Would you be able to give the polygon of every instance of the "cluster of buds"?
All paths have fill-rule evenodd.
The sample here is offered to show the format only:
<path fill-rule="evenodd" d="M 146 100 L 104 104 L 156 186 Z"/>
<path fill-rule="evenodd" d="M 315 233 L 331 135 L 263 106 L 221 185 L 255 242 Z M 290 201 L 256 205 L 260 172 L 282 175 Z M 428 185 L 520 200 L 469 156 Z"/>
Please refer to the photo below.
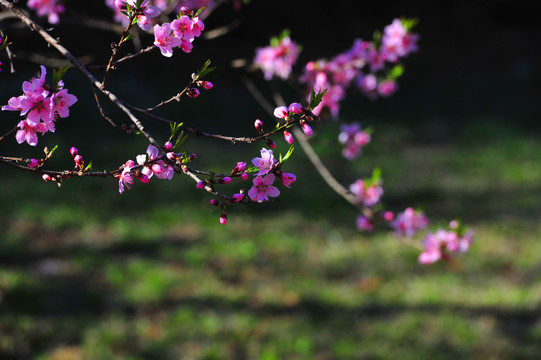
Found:
<path fill-rule="evenodd" d="M 78 170 L 84 170 L 84 161 L 82 156 L 78 154 L 78 150 L 74 147 L 71 147 L 70 149 L 70 153 L 75 163 L 75 169 Z"/>

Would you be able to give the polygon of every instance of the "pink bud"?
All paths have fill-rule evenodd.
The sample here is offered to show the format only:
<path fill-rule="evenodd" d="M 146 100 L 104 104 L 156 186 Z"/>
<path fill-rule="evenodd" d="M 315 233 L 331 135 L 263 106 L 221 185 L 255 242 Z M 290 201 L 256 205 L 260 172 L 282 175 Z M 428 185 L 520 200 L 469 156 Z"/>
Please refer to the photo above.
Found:
<path fill-rule="evenodd" d="M 265 139 L 267 145 L 272 149 L 274 149 L 276 147 L 276 143 L 272 140 L 267 138 L 266 141 Z"/>
<path fill-rule="evenodd" d="M 146 184 L 149 183 L 149 179 L 150 180 L 148 176 L 144 174 L 138 174 L 138 177 L 141 182 Z"/>
<path fill-rule="evenodd" d="M 259 133 L 263 132 L 263 123 L 260 119 L 256 119 L 255 123 L 254 124 L 254 125 L 256 129 Z"/>
<path fill-rule="evenodd" d="M 177 155 L 173 152 L 168 152 L 166 155 L 167 158 L 172 161 L 176 159 L 177 157 Z"/>
<path fill-rule="evenodd" d="M 313 135 L 313 131 L 311 127 L 306 123 L 305 122 L 301 122 L 301 127 L 305 135 L 309 136 Z"/>
<path fill-rule="evenodd" d="M 244 196 L 243 194 L 237 193 L 232 196 L 232 197 L 235 202 L 239 202 L 243 200 Z"/>
<path fill-rule="evenodd" d="M 298 114 L 302 113 L 304 110 L 302 105 L 298 103 L 291 103 L 289 107 L 289 111 L 293 113 Z"/>
<path fill-rule="evenodd" d="M 75 165 L 79 166 L 80 167 L 84 165 L 86 163 L 83 161 L 83 157 L 80 155 L 74 155 L 76 156 L 72 159 L 75 160 Z"/>
<path fill-rule="evenodd" d="M 39 160 L 35 159 L 31 159 L 29 163 L 28 162 L 28 167 L 33 168 L 38 166 L 39 164 Z"/>
<path fill-rule="evenodd" d="M 385 211 L 383 214 L 383 218 L 387 221 L 392 221 L 394 218 L 394 213 L 390 211 Z"/>
<path fill-rule="evenodd" d="M 239 173 L 245 170 L 246 164 L 245 162 L 238 162 L 236 166 L 233 170 L 232 173 Z"/>
<path fill-rule="evenodd" d="M 450 229 L 456 230 L 459 226 L 459 222 L 457 220 L 454 220 L 450 221 L 449 225 Z"/>
<path fill-rule="evenodd" d="M 209 90 L 213 88 L 213 83 L 209 81 L 203 81 L 202 80 L 201 85 L 204 89 Z"/>
<path fill-rule="evenodd" d="M 205 186 L 205 182 L 201 181 L 197 183 L 196 186 L 197 189 L 204 189 Z"/>
<path fill-rule="evenodd" d="M 50 181 L 51 179 L 51 177 L 47 174 L 43 174 L 42 177 L 43 180 L 46 181 Z"/>
<path fill-rule="evenodd" d="M 167 141 L 164 145 L 164 149 L 167 151 L 171 151 L 173 148 L 173 147 L 172 143 L 168 141 L 168 143 Z"/>
<path fill-rule="evenodd" d="M 71 156 L 74 157 L 78 154 L 78 150 L 74 147 L 71 147 L 69 151 L 70 151 Z"/>
<path fill-rule="evenodd" d="M 241 176 L 241 177 L 245 182 L 248 178 L 248 174 L 247 173 L 243 173 Z"/>
<path fill-rule="evenodd" d="M 274 114 L 275 117 L 287 120 L 289 113 L 289 111 L 287 107 L 283 106 L 280 106 L 276 108 L 275 107 Z"/>
<path fill-rule="evenodd" d="M 287 131 L 284 131 L 284 137 L 285 141 L 289 144 L 292 144 L 294 140 L 292 134 Z"/>
<path fill-rule="evenodd" d="M 227 184 L 231 182 L 231 178 L 229 177 L 224 177 L 218 180 L 220 181 L 217 181 L 221 184 Z"/>
<path fill-rule="evenodd" d="M 192 11 L 188 8 L 184 6 L 183 5 L 180 9 L 180 12 L 184 15 L 189 15 L 191 12 Z"/>
<path fill-rule="evenodd" d="M 281 182 L 282 180 L 283 185 L 289 188 L 292 183 L 296 181 L 296 177 L 294 174 L 290 173 L 281 172 L 280 177 Z"/>
<path fill-rule="evenodd" d="M 211 205 L 214 206 L 219 206 L 220 202 L 219 201 L 215 199 L 211 199 L 210 202 Z"/>
<path fill-rule="evenodd" d="M 197 154 L 193 153 L 191 154 L 189 159 L 191 160 L 189 161 L 192 161 L 196 159 L 196 155 Z"/>
<path fill-rule="evenodd" d="M 195 88 L 189 88 L 186 93 L 189 97 L 195 98 L 199 96 L 200 94 L 199 90 Z"/>
<path fill-rule="evenodd" d="M 220 216 L 219 221 L 221 225 L 226 225 L 227 221 L 227 217 L 225 212 Z"/>

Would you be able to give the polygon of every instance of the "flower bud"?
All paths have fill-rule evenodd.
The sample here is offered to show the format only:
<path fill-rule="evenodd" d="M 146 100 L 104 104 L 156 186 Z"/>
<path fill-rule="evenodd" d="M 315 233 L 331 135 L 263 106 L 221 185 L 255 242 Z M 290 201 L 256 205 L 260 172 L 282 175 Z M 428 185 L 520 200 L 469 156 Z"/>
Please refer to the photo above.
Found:
<path fill-rule="evenodd" d="M 247 173 L 243 173 L 241 176 L 241 178 L 245 181 L 247 180 L 249 176 L 248 175 Z"/>
<path fill-rule="evenodd" d="M 268 139 L 265 139 L 266 144 L 272 149 L 274 149 L 276 147 L 276 143 L 271 139 L 267 138 Z"/>
<path fill-rule="evenodd" d="M 261 133 L 263 132 L 263 123 L 260 119 L 256 119 L 256 120 L 254 124 L 255 127 L 258 132 Z"/>
<path fill-rule="evenodd" d="M 76 166 L 81 167 L 85 166 L 84 165 L 83 157 L 80 155 L 75 155 L 74 159 Z"/>
<path fill-rule="evenodd" d="M 189 161 L 192 161 L 196 159 L 196 155 L 197 154 L 193 153 L 191 154 L 189 159 L 191 160 Z"/>
<path fill-rule="evenodd" d="M 274 116 L 282 119 L 287 120 L 287 119 L 289 115 L 289 110 L 287 107 L 283 106 L 278 106 L 280 107 L 275 108 L 274 112 Z"/>
<path fill-rule="evenodd" d="M 233 174 L 238 173 L 240 173 L 245 170 L 246 166 L 246 163 L 244 162 L 238 162 L 236 166 L 232 171 Z"/>
<path fill-rule="evenodd" d="M 385 220 L 388 221 L 392 221 L 394 218 L 394 213 L 390 211 L 385 211 L 382 215 Z"/>
<path fill-rule="evenodd" d="M 310 136 L 313 135 L 313 131 L 312 129 L 306 122 L 302 121 L 301 123 L 301 127 L 306 136 Z"/>
<path fill-rule="evenodd" d="M 239 202 L 243 200 L 244 196 L 243 194 L 237 193 L 232 196 L 232 197 L 234 201 L 235 202 Z"/>
<path fill-rule="evenodd" d="M 48 174 L 44 174 L 43 173 L 42 178 L 44 181 L 48 181 L 52 180 L 50 176 Z"/>
<path fill-rule="evenodd" d="M 167 141 L 164 145 L 164 149 L 167 151 L 171 151 L 173 148 L 173 146 L 171 142 Z"/>
<path fill-rule="evenodd" d="M 227 184 L 231 182 L 231 178 L 229 177 L 224 177 L 220 179 L 219 178 L 218 183 L 223 184 Z"/>
<path fill-rule="evenodd" d="M 226 225 L 227 221 L 227 216 L 225 210 L 223 213 L 222 211 L 221 217 L 220 215 L 219 221 L 221 225 Z"/>
<path fill-rule="evenodd" d="M 292 103 L 291 105 L 290 103 L 288 110 L 292 113 L 299 114 L 303 112 L 304 110 L 303 106 L 301 104 L 297 103 Z"/>
<path fill-rule="evenodd" d="M 70 153 L 73 158 L 78 154 L 78 150 L 74 147 L 71 147 L 69 151 L 70 151 Z"/>
<path fill-rule="evenodd" d="M 292 144 L 294 140 L 292 134 L 287 131 L 285 131 L 283 132 L 285 141 L 289 144 Z"/>
<path fill-rule="evenodd" d="M 196 188 L 199 189 L 204 189 L 205 187 L 205 183 L 204 181 L 200 181 L 196 184 Z"/>
<path fill-rule="evenodd" d="M 202 80 L 201 85 L 204 89 L 209 90 L 213 88 L 213 83 L 209 81 L 203 81 Z"/>
<path fill-rule="evenodd" d="M 31 159 L 28 164 L 28 167 L 33 168 L 37 167 L 39 164 L 40 163 L 39 160 L 35 159 Z"/>
<path fill-rule="evenodd" d="M 210 205 L 215 206 L 219 206 L 220 204 L 220 202 L 219 201 L 215 199 L 211 199 L 210 201 Z"/>
<path fill-rule="evenodd" d="M 200 94 L 199 90 L 195 88 L 189 88 L 186 93 L 187 95 L 188 96 L 194 98 L 198 97 Z"/>

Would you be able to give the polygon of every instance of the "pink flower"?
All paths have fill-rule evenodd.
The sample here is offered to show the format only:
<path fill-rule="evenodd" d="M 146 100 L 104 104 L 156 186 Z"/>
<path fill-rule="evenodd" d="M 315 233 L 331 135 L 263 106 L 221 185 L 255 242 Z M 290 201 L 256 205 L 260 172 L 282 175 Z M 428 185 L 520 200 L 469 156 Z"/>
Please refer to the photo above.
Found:
<path fill-rule="evenodd" d="M 291 173 L 287 173 L 280 171 L 276 173 L 280 179 L 281 180 L 283 185 L 289 188 L 292 183 L 296 181 L 296 177 L 295 175 Z"/>
<path fill-rule="evenodd" d="M 53 114 L 56 112 L 61 118 L 65 118 L 69 116 L 69 107 L 79 100 L 73 95 L 68 93 L 67 89 L 63 89 L 58 92 L 53 94 L 51 97 L 51 113 Z"/>
<path fill-rule="evenodd" d="M 274 157 L 272 150 L 268 150 L 264 148 L 261 151 L 261 158 L 252 158 L 252 164 L 258 168 L 259 170 L 256 175 L 264 175 L 269 173 L 278 162 Z"/>
<path fill-rule="evenodd" d="M 59 4 L 57 0 L 28 0 L 27 5 L 30 9 L 36 10 L 38 16 L 48 16 L 48 22 L 52 24 L 57 24 L 59 21 L 59 14 L 64 12 L 64 7 L 60 4 Z"/>
<path fill-rule="evenodd" d="M 339 142 L 345 145 L 342 154 L 346 159 L 352 160 L 361 154 L 361 149 L 368 144 L 371 140 L 371 136 L 367 133 L 361 130 L 361 125 L 357 122 L 350 124 L 342 124 L 342 130 L 340 133 L 338 138 Z"/>
<path fill-rule="evenodd" d="M 256 55 L 254 61 L 254 65 L 262 70 L 264 75 L 265 80 L 271 80 L 273 76 L 277 76 L 284 80 L 288 78 L 292 70 L 292 66 L 297 60 L 299 53 L 299 47 L 288 36 L 284 36 L 275 46 L 269 46 L 256 49 Z"/>
<path fill-rule="evenodd" d="M 373 184 L 369 185 L 366 181 L 362 180 L 357 180 L 356 182 L 350 185 L 350 190 L 356 197 L 358 202 L 362 203 L 366 206 L 370 207 L 375 205 L 379 202 L 381 197 L 383 194 L 383 190 L 381 186 Z"/>
<path fill-rule="evenodd" d="M 171 34 L 172 31 L 169 23 L 165 23 L 161 26 L 159 25 L 155 25 L 154 30 L 155 39 L 154 44 L 156 46 L 160 49 L 162 55 L 167 57 L 171 57 L 173 53 L 173 48 L 178 46 L 182 44 L 182 40 L 179 38 Z"/>
<path fill-rule="evenodd" d="M 275 174 L 268 174 L 263 178 L 260 176 L 256 176 L 253 181 L 254 186 L 249 190 L 248 195 L 253 201 L 264 201 L 268 200 L 268 197 L 276 197 L 280 195 L 280 190 L 273 186 L 272 185 L 275 179 Z"/>
<path fill-rule="evenodd" d="M 119 193 L 122 194 L 125 190 L 126 189 L 130 190 L 132 186 L 134 181 L 133 175 L 131 173 L 132 168 L 136 165 L 135 164 L 133 160 L 128 160 L 124 165 L 124 167 L 121 173 L 118 177 L 119 181 Z"/>
<path fill-rule="evenodd" d="M 396 236 L 407 236 L 411 237 L 415 235 L 418 231 L 427 227 L 428 225 L 428 219 L 423 212 L 414 210 L 413 208 L 409 207 L 402 212 L 397 215 L 394 221 L 391 222 L 390 226 L 395 229 Z"/>
<path fill-rule="evenodd" d="M 373 225 L 369 219 L 363 215 L 360 215 L 357 219 L 357 227 L 359 231 L 364 231 L 371 232 L 374 230 L 374 226 Z"/>
<path fill-rule="evenodd" d="M 390 80 L 383 80 L 378 86 L 378 93 L 383 97 L 388 97 L 392 95 L 398 88 L 398 87 L 394 81 Z"/>
<path fill-rule="evenodd" d="M 17 131 L 15 138 L 19 144 L 20 144 L 26 141 L 30 146 L 36 146 L 38 142 L 37 132 L 43 133 L 47 132 L 47 127 L 43 123 L 31 124 L 26 120 L 22 120 L 24 121 L 19 122 L 18 127 L 21 129 Z"/>
<path fill-rule="evenodd" d="M 436 233 L 428 233 L 424 240 L 424 251 L 419 255 L 418 262 L 422 264 L 427 265 L 436 262 L 441 259 L 448 260 L 451 255 L 459 255 L 460 253 L 467 252 L 473 240 L 473 232 L 471 231 L 467 232 L 462 238 L 454 231 L 447 231 L 443 229 L 438 229 Z"/>
<path fill-rule="evenodd" d="M 40 163 L 40 161 L 36 159 L 30 159 L 29 164 L 28 162 L 28 167 L 30 168 L 34 168 L 38 166 Z"/>

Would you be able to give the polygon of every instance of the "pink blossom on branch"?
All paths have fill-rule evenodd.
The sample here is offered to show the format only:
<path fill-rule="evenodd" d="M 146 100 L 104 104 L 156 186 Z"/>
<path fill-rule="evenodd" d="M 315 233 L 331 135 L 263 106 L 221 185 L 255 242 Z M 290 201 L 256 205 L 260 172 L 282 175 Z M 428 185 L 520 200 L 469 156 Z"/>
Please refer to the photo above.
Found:
<path fill-rule="evenodd" d="M 256 176 L 253 181 L 253 187 L 249 190 L 248 195 L 253 201 L 266 201 L 270 197 L 276 197 L 280 195 L 280 190 L 272 185 L 275 179 L 275 174 L 268 174 L 264 177 L 260 176 Z"/>
<path fill-rule="evenodd" d="M 28 0 L 27 5 L 29 8 L 35 10 L 39 16 L 47 16 L 49 24 L 59 24 L 59 14 L 64 12 L 64 6 L 60 4 L 58 0 Z"/>
<path fill-rule="evenodd" d="M 264 175 L 269 173 L 275 166 L 278 162 L 274 157 L 272 150 L 268 150 L 264 148 L 261 151 L 261 157 L 257 159 L 257 157 L 252 159 L 252 164 L 259 169 L 258 173 L 255 175 Z"/>
<path fill-rule="evenodd" d="M 287 33 L 283 33 L 281 38 L 272 38 L 270 46 L 256 49 L 256 55 L 254 61 L 254 65 L 263 71 L 265 80 L 270 80 L 275 76 L 276 76 L 284 80 L 288 78 L 292 70 L 292 68 L 298 57 L 300 50 L 296 43 L 291 40 Z"/>
<path fill-rule="evenodd" d="M 155 38 L 154 45 L 158 47 L 162 55 L 170 58 L 173 54 L 173 48 L 182 45 L 182 40 L 172 34 L 172 30 L 169 23 L 165 23 L 162 25 L 155 25 L 154 30 L 154 34 Z"/>

